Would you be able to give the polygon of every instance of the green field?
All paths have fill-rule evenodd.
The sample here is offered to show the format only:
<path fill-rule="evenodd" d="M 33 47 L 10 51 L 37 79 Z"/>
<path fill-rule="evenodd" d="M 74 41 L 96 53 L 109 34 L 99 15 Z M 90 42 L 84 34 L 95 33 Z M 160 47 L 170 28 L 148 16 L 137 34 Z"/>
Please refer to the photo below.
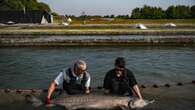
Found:
<path fill-rule="evenodd" d="M 49 34 L 56 35 L 81 35 L 85 34 L 92 35 L 113 35 L 111 34 L 120 35 L 126 34 L 133 35 L 155 35 L 195 35 L 195 19 L 122 19 L 104 20 L 100 19 L 86 20 L 84 25 L 82 20 L 75 19 L 71 20 L 73 21 L 70 25 L 66 26 L 61 24 L 62 23 L 60 19 L 61 18 L 55 18 L 54 23 L 52 24 L 47 24 L 43 25 L 37 24 L 22 24 L 6 25 L 0 26 L 0 34 L 8 34 L 15 35 L 19 34 L 38 35 L 51 35 Z M 145 25 L 149 29 L 144 30 L 136 28 L 135 27 L 134 25 L 140 23 L 141 23 Z M 163 25 L 167 23 L 175 23 L 177 27 L 174 27 L 170 28 Z"/>
<path fill-rule="evenodd" d="M 115 19 L 117 18 L 108 20 L 102 19 L 91 19 L 85 20 L 85 23 L 88 24 L 135 24 L 139 23 L 148 24 L 163 24 L 168 23 L 183 24 L 195 24 L 195 19 Z M 72 19 L 73 23 L 72 21 L 71 25 L 76 25 L 83 24 L 83 20 L 76 19 Z M 62 19 L 58 17 L 54 17 L 54 23 L 60 24 L 61 22 L 62 24 Z"/>

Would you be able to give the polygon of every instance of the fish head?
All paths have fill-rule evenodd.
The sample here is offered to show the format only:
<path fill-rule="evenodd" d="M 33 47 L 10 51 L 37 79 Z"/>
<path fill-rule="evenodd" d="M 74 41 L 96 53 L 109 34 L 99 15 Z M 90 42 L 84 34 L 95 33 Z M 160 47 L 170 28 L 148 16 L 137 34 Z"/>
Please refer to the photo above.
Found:
<path fill-rule="evenodd" d="M 128 107 L 129 109 L 142 108 L 148 105 L 149 104 L 154 102 L 154 100 L 150 101 L 142 99 L 134 98 L 131 100 L 129 100 L 128 105 Z"/>

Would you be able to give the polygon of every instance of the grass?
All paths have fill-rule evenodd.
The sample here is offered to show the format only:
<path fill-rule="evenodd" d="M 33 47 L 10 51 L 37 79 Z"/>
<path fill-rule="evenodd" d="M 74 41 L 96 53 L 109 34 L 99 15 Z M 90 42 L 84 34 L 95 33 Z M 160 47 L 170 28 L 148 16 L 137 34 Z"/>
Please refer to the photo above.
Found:
<path fill-rule="evenodd" d="M 100 19 L 88 20 L 86 21 L 86 25 L 82 25 L 83 21 L 82 20 L 74 19 L 73 20 L 72 24 L 68 26 L 60 25 L 55 25 L 62 21 L 61 18 L 54 18 L 54 20 L 56 24 L 43 25 L 35 24 L 27 26 L 14 25 L 0 26 L 0 34 L 33 34 L 31 35 L 38 34 L 65 34 L 77 34 L 82 33 L 80 34 L 89 33 L 93 34 L 106 33 L 104 34 L 120 33 L 120 34 L 124 33 L 145 32 L 151 33 L 160 32 L 163 34 L 163 32 L 173 33 L 177 32 L 181 33 L 183 32 L 188 34 L 191 33 L 194 35 L 195 31 L 195 19 L 122 19 L 104 20 Z M 146 30 L 144 30 L 133 28 L 133 24 L 138 24 L 136 23 L 141 23 L 145 24 L 149 28 Z M 175 28 L 164 28 L 162 25 L 166 23 L 174 23 L 178 26 Z"/>
<path fill-rule="evenodd" d="M 195 19 L 118 19 L 108 20 L 98 19 L 95 19 L 91 20 L 85 20 L 86 24 L 135 24 L 139 23 L 148 24 L 163 24 L 168 23 L 183 24 L 195 24 Z M 83 24 L 83 21 L 78 19 L 73 19 L 72 25 L 79 25 Z M 54 23 L 60 23 L 58 24 L 62 23 L 62 20 L 60 18 L 54 18 Z"/>

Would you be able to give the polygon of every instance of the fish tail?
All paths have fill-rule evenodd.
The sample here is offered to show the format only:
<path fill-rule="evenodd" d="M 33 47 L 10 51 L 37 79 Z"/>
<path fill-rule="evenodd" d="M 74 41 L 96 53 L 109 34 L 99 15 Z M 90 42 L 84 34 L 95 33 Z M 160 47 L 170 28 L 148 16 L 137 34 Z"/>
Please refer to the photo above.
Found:
<path fill-rule="evenodd" d="M 27 95 L 26 94 L 25 99 L 28 103 L 31 103 L 34 107 L 38 107 L 44 104 L 43 103 L 41 100 L 36 97 L 32 95 Z"/>

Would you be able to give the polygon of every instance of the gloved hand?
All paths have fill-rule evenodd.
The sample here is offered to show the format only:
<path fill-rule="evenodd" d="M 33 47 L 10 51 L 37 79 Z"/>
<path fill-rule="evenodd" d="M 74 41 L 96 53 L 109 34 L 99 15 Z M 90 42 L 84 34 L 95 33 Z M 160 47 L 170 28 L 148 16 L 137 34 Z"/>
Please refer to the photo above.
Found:
<path fill-rule="evenodd" d="M 47 97 L 45 97 L 45 104 L 51 104 L 51 99 Z"/>

